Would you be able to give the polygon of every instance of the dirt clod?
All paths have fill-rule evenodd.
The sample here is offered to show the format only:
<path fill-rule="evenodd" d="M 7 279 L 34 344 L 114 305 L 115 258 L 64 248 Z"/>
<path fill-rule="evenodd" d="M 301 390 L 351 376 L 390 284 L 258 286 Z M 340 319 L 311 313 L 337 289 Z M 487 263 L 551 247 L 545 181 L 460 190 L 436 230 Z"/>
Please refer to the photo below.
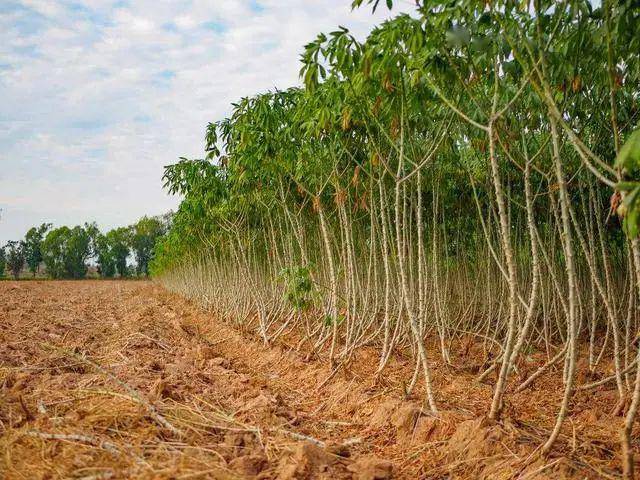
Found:
<path fill-rule="evenodd" d="M 390 461 L 381 460 L 375 457 L 367 456 L 369 457 L 362 457 L 348 467 L 349 471 L 353 472 L 353 476 L 354 480 L 389 480 L 393 478 L 393 465 Z"/>
<path fill-rule="evenodd" d="M 397 437 L 399 442 L 405 443 L 411 440 L 418 420 L 421 414 L 421 409 L 412 404 L 405 404 L 395 411 L 391 417 L 391 423 L 395 426 Z"/>
<path fill-rule="evenodd" d="M 315 478 L 320 475 L 328 472 L 330 467 L 335 461 L 330 454 L 320 447 L 310 442 L 303 442 L 298 444 L 293 455 L 290 459 L 286 459 L 281 466 L 281 472 L 277 479 L 282 480 L 299 480 Z"/>
<path fill-rule="evenodd" d="M 232 470 L 244 475 L 257 475 L 267 468 L 268 464 L 267 458 L 263 455 L 259 454 L 258 455 L 253 454 L 235 458 L 230 461 L 229 465 Z"/>

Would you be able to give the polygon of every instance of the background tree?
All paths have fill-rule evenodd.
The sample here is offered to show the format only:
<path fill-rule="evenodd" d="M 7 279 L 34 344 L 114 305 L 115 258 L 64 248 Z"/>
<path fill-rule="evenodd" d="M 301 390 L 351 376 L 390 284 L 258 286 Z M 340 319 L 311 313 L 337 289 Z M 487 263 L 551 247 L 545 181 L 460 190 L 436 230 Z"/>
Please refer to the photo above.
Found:
<path fill-rule="evenodd" d="M 83 228 L 89 237 L 90 245 L 90 257 L 95 257 L 97 254 L 97 250 L 96 243 L 98 236 L 102 235 L 96 222 L 94 221 L 92 222 L 85 222 Z"/>
<path fill-rule="evenodd" d="M 30 246 L 27 251 L 35 266 L 38 256 L 44 262 L 47 272 L 51 278 L 84 278 L 88 270 L 88 262 L 94 258 L 101 276 L 109 278 L 115 276 L 126 277 L 130 275 L 130 267 L 126 264 L 133 250 L 137 264 L 137 270 L 139 275 L 148 275 L 149 262 L 152 258 L 156 244 L 169 227 L 174 214 L 169 213 L 158 217 L 144 217 L 132 226 L 115 228 L 102 235 L 95 221 L 71 228 L 66 226 L 49 230 L 52 225 L 46 224 L 30 229 L 26 237 Z"/>
<path fill-rule="evenodd" d="M 50 230 L 42 242 L 41 250 L 47 273 L 53 279 L 65 278 L 65 267 L 64 254 L 66 247 L 66 240 L 68 236 L 69 228 L 65 226 Z"/>
<path fill-rule="evenodd" d="M 101 276 L 106 278 L 110 278 L 114 277 L 116 270 L 115 262 L 110 244 L 105 235 L 99 234 L 95 240 L 95 254 L 98 267 L 98 271 Z"/>
<path fill-rule="evenodd" d="M 0 247 L 0 278 L 4 277 L 5 273 L 6 265 L 6 256 L 5 249 L 4 247 Z"/>
<path fill-rule="evenodd" d="M 39 269 L 42 259 L 41 245 L 45 234 L 52 226 L 50 223 L 44 223 L 37 227 L 33 227 L 26 232 L 24 243 L 26 263 L 33 276 L 35 276 Z"/>
<path fill-rule="evenodd" d="M 148 276 L 149 272 L 149 263 L 153 256 L 154 247 L 158 239 L 164 235 L 165 231 L 165 225 L 161 219 L 156 217 L 147 217 L 143 217 L 135 224 L 131 228 L 130 244 L 136 259 L 137 267 L 136 267 L 138 275 L 143 275 Z"/>
<path fill-rule="evenodd" d="M 50 231 L 42 243 L 42 255 L 48 274 L 53 278 L 68 278 L 79 279 L 85 277 L 87 270 L 87 261 L 93 254 L 93 244 L 96 237 L 96 231 L 89 224 L 88 228 L 78 226 L 71 228 L 65 226 Z"/>
<path fill-rule="evenodd" d="M 88 259 L 93 255 L 93 241 L 95 237 L 95 231 L 91 228 L 84 228 L 79 225 L 70 230 L 67 240 L 64 260 L 66 273 L 68 277 L 76 279 L 82 278 L 86 275 L 88 267 L 87 264 Z"/>
<path fill-rule="evenodd" d="M 102 276 L 107 278 L 115 276 L 117 272 L 120 277 L 127 277 L 129 274 L 129 269 L 127 265 L 127 260 L 130 254 L 131 232 L 131 227 L 120 227 L 109 231 L 105 235 L 99 234 L 96 241 L 96 258 Z"/>
<path fill-rule="evenodd" d="M 109 231 L 106 235 L 108 243 L 109 243 L 117 272 L 120 277 L 127 277 L 129 274 L 129 269 L 127 264 L 127 260 L 131 252 L 130 245 L 132 241 L 131 229 L 127 227 L 121 227 Z"/>
<path fill-rule="evenodd" d="M 25 264 L 25 251 L 24 242 L 20 241 L 9 241 L 6 246 L 6 264 L 14 278 L 17 280 Z"/>

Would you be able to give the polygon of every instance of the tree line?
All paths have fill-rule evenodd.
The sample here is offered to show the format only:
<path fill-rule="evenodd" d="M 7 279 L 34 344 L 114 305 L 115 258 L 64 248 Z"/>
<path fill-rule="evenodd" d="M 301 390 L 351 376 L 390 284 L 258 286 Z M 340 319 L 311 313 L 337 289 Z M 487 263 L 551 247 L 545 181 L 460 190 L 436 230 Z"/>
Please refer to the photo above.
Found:
<path fill-rule="evenodd" d="M 485 358 L 477 379 L 496 377 L 488 417 L 499 420 L 509 394 L 529 388 L 543 375 L 557 375 L 563 388 L 554 425 L 541 450 L 548 454 L 562 431 L 576 390 L 594 388 L 594 384 L 577 384 L 577 365 L 586 365 L 591 376 L 616 383 L 616 414 L 625 416 L 621 432 L 624 476 L 633 479 L 631 433 L 640 399 L 638 296 L 640 292 L 640 35 L 640 7 L 636 1 L 417 1 L 413 15 L 399 15 L 377 26 L 363 42 L 344 28 L 318 35 L 301 53 L 301 87 L 262 93 L 237 100 L 230 115 L 206 126 L 204 159 L 183 159 L 165 169 L 165 187 L 183 197 L 169 232 L 159 244 L 152 271 L 170 287 L 204 302 L 213 310 L 254 330 L 268 344 L 296 327 L 314 351 L 325 352 L 334 369 L 346 365 L 359 348 L 374 345 L 378 351 L 377 375 L 383 375 L 391 357 L 399 352 L 412 354 L 415 366 L 406 391 L 420 390 L 427 408 L 437 415 L 440 396 L 430 377 L 435 355 L 448 365 L 461 361 L 472 346 Z M 519 383 L 513 374 L 533 352 L 546 358 L 541 368 Z M 354 8 L 366 3 L 379 7 L 379 0 L 354 0 Z"/>
<path fill-rule="evenodd" d="M 23 239 L 10 241 L 0 249 L 0 278 L 7 273 L 17 280 L 26 268 L 33 278 L 40 273 L 45 273 L 47 277 L 54 279 L 81 279 L 86 277 L 91 263 L 95 264 L 97 274 L 104 278 L 139 276 L 149 276 L 149 264 L 153 256 L 156 242 L 167 232 L 171 215 L 156 217 L 143 217 L 133 225 L 115 228 L 104 233 L 100 232 L 96 223 L 88 223 L 72 227 L 65 226 L 54 228 L 49 222 L 29 229 Z M 130 261 L 133 256 L 134 263 Z"/>

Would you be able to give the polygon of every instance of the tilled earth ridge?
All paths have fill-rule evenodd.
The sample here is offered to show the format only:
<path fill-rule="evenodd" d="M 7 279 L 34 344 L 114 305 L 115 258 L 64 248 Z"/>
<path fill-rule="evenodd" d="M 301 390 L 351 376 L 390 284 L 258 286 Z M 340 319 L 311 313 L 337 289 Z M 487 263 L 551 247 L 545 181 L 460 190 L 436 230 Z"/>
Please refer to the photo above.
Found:
<path fill-rule="evenodd" d="M 260 340 L 150 282 L 86 281 L 78 282 L 0 282 L 0 478 L 172 478 L 352 479 L 432 478 L 618 478 L 617 429 L 622 419 L 610 415 L 613 385 L 575 396 L 572 415 L 552 457 L 539 458 L 535 451 L 550 430 L 561 387 L 551 377 L 542 379 L 537 388 L 512 398 L 502 423 L 489 422 L 481 416 L 490 398 L 491 386 L 474 382 L 473 367 L 456 369 L 435 365 L 434 375 L 441 411 L 437 418 L 420 410 L 420 392 L 405 400 L 401 392 L 414 364 L 410 357 L 394 359 L 384 377 L 372 383 L 375 353 L 364 351 L 332 377 L 326 362 L 294 348 L 296 338 L 285 338 L 276 345 L 264 345 Z"/>

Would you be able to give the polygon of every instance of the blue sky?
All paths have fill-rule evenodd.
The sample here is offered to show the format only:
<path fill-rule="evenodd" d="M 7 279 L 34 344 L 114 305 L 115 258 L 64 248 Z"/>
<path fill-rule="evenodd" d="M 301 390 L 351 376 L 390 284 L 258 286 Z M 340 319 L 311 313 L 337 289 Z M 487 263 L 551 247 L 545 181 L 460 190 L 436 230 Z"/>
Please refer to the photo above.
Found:
<path fill-rule="evenodd" d="M 44 222 L 73 225 L 96 219 L 102 229 L 128 224 L 145 214 L 159 214 L 175 208 L 179 199 L 168 196 L 161 188 L 162 167 L 177 160 L 179 156 L 202 157 L 204 128 L 207 123 L 224 117 L 231 102 L 241 97 L 276 87 L 283 88 L 298 84 L 298 58 L 303 45 L 320 33 L 344 24 L 362 39 L 374 24 L 391 15 L 381 7 L 374 17 L 369 8 L 351 12 L 349 0 L 229 0 L 205 1 L 97 0 L 93 1 L 3 0 L 0 4 L 0 210 L 0 242 L 21 238 L 29 227 Z M 401 8 L 411 10 L 411 1 L 404 1 Z"/>

